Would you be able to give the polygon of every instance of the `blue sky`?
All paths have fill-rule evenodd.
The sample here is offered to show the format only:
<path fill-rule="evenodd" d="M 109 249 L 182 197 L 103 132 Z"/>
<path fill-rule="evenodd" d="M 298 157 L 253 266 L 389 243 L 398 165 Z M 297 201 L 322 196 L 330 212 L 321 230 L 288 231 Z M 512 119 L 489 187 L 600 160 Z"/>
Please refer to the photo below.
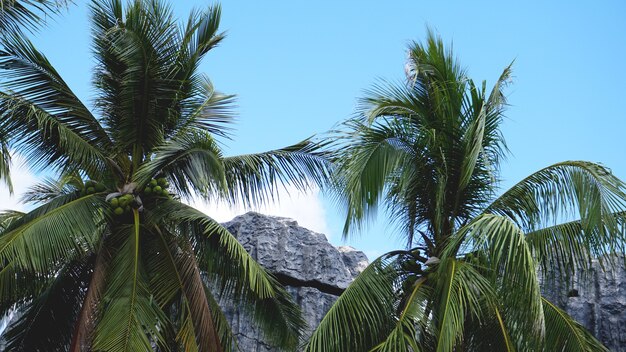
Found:
<path fill-rule="evenodd" d="M 507 91 L 511 106 L 502 129 L 512 153 L 502 166 L 503 189 L 548 164 L 566 160 L 586 160 L 604 163 L 620 178 L 626 179 L 626 115 L 624 108 L 626 93 L 626 3 L 622 1 L 583 2 L 555 1 L 551 2 L 457 1 L 309 1 L 276 2 L 228 1 L 223 3 L 222 29 L 229 35 L 201 66 L 221 91 L 238 95 L 238 124 L 234 142 L 228 143 L 226 154 L 237 154 L 277 148 L 326 131 L 352 114 L 358 97 L 378 79 L 402 80 L 407 43 L 424 39 L 427 25 L 437 31 L 448 44 L 453 43 L 454 51 L 475 81 L 485 80 L 490 87 L 504 67 L 514 60 L 514 83 Z M 84 1 L 77 0 L 77 5 L 33 37 L 33 41 L 49 58 L 80 97 L 89 100 L 92 61 L 89 45 L 88 11 Z M 400 246 L 382 215 L 364 234 L 341 242 L 342 212 L 326 198 L 313 196 L 299 203 L 302 212 L 310 211 L 334 244 L 348 244 L 364 251 L 371 257 Z M 205 7 L 212 3 L 205 1 L 172 1 L 176 14 L 184 19 L 191 7 Z"/>

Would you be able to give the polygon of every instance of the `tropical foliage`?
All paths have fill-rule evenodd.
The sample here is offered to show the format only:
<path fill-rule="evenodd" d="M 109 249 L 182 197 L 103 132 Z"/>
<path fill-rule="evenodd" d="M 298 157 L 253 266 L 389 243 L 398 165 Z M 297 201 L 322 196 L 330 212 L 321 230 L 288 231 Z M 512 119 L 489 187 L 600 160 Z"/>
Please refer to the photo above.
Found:
<path fill-rule="evenodd" d="M 19 154 L 35 170 L 54 177 L 32 188 L 23 198 L 33 209 L 25 213 L 10 211 L 0 215 L 0 313 L 17 308 L 20 313 L 3 335 L 9 351 L 146 351 L 219 351 L 236 349 L 236 341 L 218 303 L 228 300 L 247 313 L 279 348 L 292 349 L 299 344 L 303 322 L 298 309 L 281 285 L 252 259 L 231 233 L 210 217 L 183 202 L 194 197 L 231 203 L 259 204 L 272 198 L 277 188 L 289 183 L 302 190 L 328 179 L 328 163 L 319 145 L 307 140 L 285 148 L 257 154 L 225 156 L 219 147 L 230 138 L 233 96 L 220 94 L 197 68 L 207 53 L 221 42 L 219 5 L 192 12 L 185 23 L 179 26 L 170 8 L 159 1 L 132 1 L 125 8 L 119 0 L 101 0 L 90 4 L 95 66 L 93 80 L 96 95 L 93 109 L 79 100 L 48 60 L 23 36 L 8 33 L 0 53 L 0 131 L 1 157 L 0 177 L 8 182 L 12 155 Z"/>
<path fill-rule="evenodd" d="M 39 28 L 46 18 L 57 13 L 71 2 L 71 0 L 59 0 L 55 1 L 51 0 L 0 0 L 0 33 L 9 32 L 20 32 L 25 28 L 32 30 Z"/>
<path fill-rule="evenodd" d="M 500 128 L 507 103 L 503 90 L 510 79 L 511 67 L 506 68 L 491 91 L 487 92 L 485 83 L 475 84 L 438 37 L 429 31 L 427 42 L 411 44 L 406 83 L 381 83 L 366 94 L 356 117 L 349 120 L 336 132 L 338 160 L 336 184 L 347 213 L 344 235 L 360 229 L 381 205 L 397 225 L 408 249 L 388 253 L 375 260 L 347 289 L 325 317 L 309 341 L 307 351 L 579 351 L 606 351 L 605 347 L 540 292 L 539 277 L 568 278 L 589 267 L 592 259 L 623 251 L 625 246 L 624 217 L 626 206 L 626 186 L 604 166 L 584 161 L 568 161 L 545 167 L 502 193 L 498 188 L 499 167 L 507 150 Z"/>

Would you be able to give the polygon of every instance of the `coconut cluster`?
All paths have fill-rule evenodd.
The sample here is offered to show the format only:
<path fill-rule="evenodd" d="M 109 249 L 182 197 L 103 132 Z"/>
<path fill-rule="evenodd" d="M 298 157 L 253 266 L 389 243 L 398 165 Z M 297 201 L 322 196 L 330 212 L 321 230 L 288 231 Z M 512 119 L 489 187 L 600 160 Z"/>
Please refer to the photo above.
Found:
<path fill-rule="evenodd" d="M 165 178 L 159 178 L 155 179 L 151 179 L 141 192 L 136 183 L 125 184 L 118 192 L 111 193 L 107 195 L 106 200 L 109 203 L 114 214 L 121 217 L 132 212 L 132 209 L 137 209 L 141 212 L 144 208 L 144 201 L 151 203 L 163 198 L 172 199 L 172 195 L 167 190 L 169 183 Z"/>
<path fill-rule="evenodd" d="M 171 198 L 171 196 L 167 189 L 169 187 L 169 183 L 166 179 L 161 177 L 156 179 L 151 179 L 147 186 L 144 188 L 143 193 L 146 196 L 163 196 Z"/>
<path fill-rule="evenodd" d="M 120 196 L 112 198 L 108 201 L 113 209 L 114 214 L 120 216 L 124 214 L 127 214 L 131 212 L 133 206 L 138 206 L 137 202 L 132 194 L 125 194 Z"/>
<path fill-rule="evenodd" d="M 92 180 L 88 180 L 84 183 L 84 187 L 81 189 L 79 189 L 80 195 L 83 196 L 105 191 L 106 187 L 101 183 Z"/>

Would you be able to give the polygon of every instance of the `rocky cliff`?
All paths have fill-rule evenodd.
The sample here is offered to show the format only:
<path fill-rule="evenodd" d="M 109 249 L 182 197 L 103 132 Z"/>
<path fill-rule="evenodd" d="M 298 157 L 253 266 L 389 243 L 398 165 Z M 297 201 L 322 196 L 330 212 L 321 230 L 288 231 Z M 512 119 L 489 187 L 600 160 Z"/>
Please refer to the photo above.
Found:
<path fill-rule="evenodd" d="M 604 261 L 605 269 L 603 269 L 598 261 L 594 261 L 589 271 L 578 277 L 574 277 L 569 285 L 560 280 L 550 285 L 544 285 L 544 295 L 562 308 L 571 316 L 583 325 L 612 351 L 617 352 L 626 352 L 626 270 L 624 266 L 624 258 L 612 257 L 612 263 Z"/>
<path fill-rule="evenodd" d="M 266 216 L 256 213 L 247 213 L 232 220 L 225 225 L 258 261 L 281 280 L 303 310 L 304 316 L 310 328 L 314 328 L 319 322 L 340 293 L 367 265 L 367 259 L 364 254 L 349 247 L 334 248 L 322 234 L 316 233 L 301 227 L 292 219 Z M 612 267 L 604 271 L 596 261 L 583 280 L 574 280 L 570 286 L 554 285 L 548 290 L 548 284 L 544 285 L 544 294 L 551 300 L 563 308 L 614 352 L 626 352 L 626 271 L 622 261 L 616 261 Z M 273 351 L 269 345 L 265 343 L 259 331 L 250 326 L 246 317 L 241 315 L 235 309 L 228 309 L 227 314 L 240 341 L 241 351 L 266 352 Z"/>
<path fill-rule="evenodd" d="M 310 329 L 305 334 L 310 334 L 320 321 L 342 291 L 368 264 L 366 255 L 349 247 L 333 247 L 323 234 L 313 232 L 298 225 L 296 221 L 285 218 L 267 216 L 250 212 L 224 224 L 256 260 L 278 278 L 302 309 L 304 317 Z M 232 328 L 238 339 L 241 351 L 252 352 L 265 352 L 274 351 L 265 341 L 260 331 L 250 325 L 248 317 L 237 311 L 233 306 L 224 310 L 230 320 Z"/>

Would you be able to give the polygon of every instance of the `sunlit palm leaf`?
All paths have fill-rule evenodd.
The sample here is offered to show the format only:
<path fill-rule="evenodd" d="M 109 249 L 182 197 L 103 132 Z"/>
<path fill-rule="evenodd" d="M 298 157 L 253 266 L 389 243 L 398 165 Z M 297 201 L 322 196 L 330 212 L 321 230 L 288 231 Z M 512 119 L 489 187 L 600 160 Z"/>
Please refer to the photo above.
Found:
<path fill-rule="evenodd" d="M 289 184 L 301 191 L 309 191 L 315 183 L 319 188 L 325 186 L 330 177 L 329 155 L 324 149 L 326 143 L 307 139 L 297 144 L 279 149 L 256 154 L 248 154 L 223 158 L 227 189 L 227 193 L 223 196 L 229 202 L 235 204 L 242 202 L 246 205 L 255 205 L 264 204 L 274 199 L 279 189 Z"/>
<path fill-rule="evenodd" d="M 66 201 L 56 206 L 51 202 L 36 209 L 25 215 L 0 234 L 0 257 L 5 261 L 14 262 L 16 266 L 32 270 L 36 272 L 47 272 L 61 261 L 82 255 L 87 251 L 93 249 L 100 237 L 102 214 L 99 207 L 102 201 L 98 199 L 98 195 L 91 195 L 85 197 L 74 199 L 72 195 L 58 201 Z"/>
<path fill-rule="evenodd" d="M 218 145 L 208 133 L 194 132 L 172 139 L 155 149 L 152 159 L 141 166 L 135 175 L 135 181 L 140 185 L 146 185 L 151 178 L 155 178 L 159 175 L 168 175 L 174 187 L 181 195 L 189 197 L 193 194 L 201 193 L 208 194 L 219 194 L 224 192 L 225 186 L 224 168 L 221 151 Z"/>

